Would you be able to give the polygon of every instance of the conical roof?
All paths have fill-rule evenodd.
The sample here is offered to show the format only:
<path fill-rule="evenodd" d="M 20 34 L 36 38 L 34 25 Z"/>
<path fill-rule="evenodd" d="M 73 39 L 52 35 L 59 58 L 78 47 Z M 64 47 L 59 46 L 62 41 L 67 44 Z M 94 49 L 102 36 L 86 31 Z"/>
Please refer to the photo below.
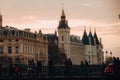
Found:
<path fill-rule="evenodd" d="M 83 35 L 82 40 L 83 44 L 88 45 L 89 44 L 89 40 L 85 29 Z"/>
<path fill-rule="evenodd" d="M 95 42 L 97 46 L 99 43 L 100 43 L 97 36 L 96 32 L 94 33 L 94 37 L 96 41 L 97 42 Z"/>
<path fill-rule="evenodd" d="M 65 13 L 63 8 L 62 7 L 62 12 L 61 16 L 65 16 Z"/>
<path fill-rule="evenodd" d="M 91 43 L 90 41 L 91 45 L 94 45 L 94 38 L 91 32 L 90 30 L 89 34 L 88 38 L 89 36 Z"/>

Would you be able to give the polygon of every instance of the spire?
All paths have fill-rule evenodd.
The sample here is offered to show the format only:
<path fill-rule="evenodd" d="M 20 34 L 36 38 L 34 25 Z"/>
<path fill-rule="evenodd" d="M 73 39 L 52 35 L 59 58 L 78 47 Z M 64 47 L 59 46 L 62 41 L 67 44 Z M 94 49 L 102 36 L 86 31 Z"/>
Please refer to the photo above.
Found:
<path fill-rule="evenodd" d="M 90 33 L 91 31 L 91 26 L 90 28 Z"/>
<path fill-rule="evenodd" d="M 89 40 L 86 32 L 86 27 L 84 25 L 84 31 L 82 39 L 83 44 L 88 45 L 89 44 Z"/>
<path fill-rule="evenodd" d="M 94 29 L 94 33 L 96 33 L 96 26 Z"/>
<path fill-rule="evenodd" d="M 91 31 L 91 27 L 90 26 L 89 38 L 91 40 L 89 40 L 92 46 L 93 44 L 94 46 L 94 38 Z"/>
<path fill-rule="evenodd" d="M 96 32 L 96 28 L 95 26 L 94 37 L 96 41 L 96 42 L 94 43 L 98 45 L 100 43 L 97 36 Z"/>
<path fill-rule="evenodd" d="M 65 16 L 64 9 L 62 7 L 62 12 L 61 16 Z"/>
<path fill-rule="evenodd" d="M 62 8 L 61 21 L 60 19 L 58 28 L 69 28 L 68 24 L 68 20 L 67 22 L 66 18 L 63 7 Z"/>
<path fill-rule="evenodd" d="M 86 26 L 84 26 L 84 31 L 86 31 Z"/>
<path fill-rule="evenodd" d="M 55 34 L 57 37 L 57 31 L 55 29 Z"/>
<path fill-rule="evenodd" d="M 62 4 L 62 12 L 61 16 L 65 16 L 64 7 L 63 2 Z"/>

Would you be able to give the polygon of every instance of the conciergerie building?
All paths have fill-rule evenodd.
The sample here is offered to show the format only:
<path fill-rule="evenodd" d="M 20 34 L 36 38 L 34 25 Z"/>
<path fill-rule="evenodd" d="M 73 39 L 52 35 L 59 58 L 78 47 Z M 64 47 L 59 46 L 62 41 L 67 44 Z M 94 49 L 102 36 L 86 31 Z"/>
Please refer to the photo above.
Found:
<path fill-rule="evenodd" d="M 36 33 L 31 32 L 30 29 L 21 30 L 14 27 L 7 26 L 3 27 L 2 24 L 2 16 L 0 13 L 0 62 L 4 64 L 7 63 L 16 63 L 27 64 L 29 59 L 30 60 L 31 60 L 35 62 L 35 63 L 39 60 L 41 61 L 43 65 L 47 65 L 48 64 L 48 60 L 53 59 L 51 60 L 56 61 L 61 53 L 63 53 L 65 54 L 68 59 L 69 57 L 74 65 L 79 65 L 81 62 L 86 60 L 89 64 L 102 64 L 104 60 L 103 51 L 103 45 L 100 37 L 100 39 L 99 40 L 96 32 L 95 30 L 93 35 L 90 29 L 89 34 L 87 34 L 86 29 L 84 29 L 82 39 L 79 38 L 81 37 L 74 35 L 70 35 L 70 29 L 71 29 L 68 24 L 68 22 L 66 19 L 65 12 L 64 14 L 64 9 L 62 9 L 62 12 L 57 30 L 54 34 L 43 34 L 41 30 L 38 31 L 40 32 L 34 32 Z M 57 52 L 56 50 L 57 48 Z M 59 55 L 56 55 L 57 54 Z"/>

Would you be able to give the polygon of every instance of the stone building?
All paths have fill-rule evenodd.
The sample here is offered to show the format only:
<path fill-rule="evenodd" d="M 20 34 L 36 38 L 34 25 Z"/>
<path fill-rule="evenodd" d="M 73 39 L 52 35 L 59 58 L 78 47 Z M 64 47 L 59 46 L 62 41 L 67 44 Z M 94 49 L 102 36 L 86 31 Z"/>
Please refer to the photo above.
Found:
<path fill-rule="evenodd" d="M 80 62 L 84 60 L 84 47 L 79 37 L 74 35 L 70 35 L 70 27 L 68 25 L 68 20 L 67 22 L 66 17 L 63 9 L 62 8 L 61 20 L 59 22 L 58 29 L 57 27 L 58 31 L 58 45 L 61 51 L 65 53 L 67 56 L 67 58 L 71 58 L 72 61 L 74 65 L 76 65 L 80 64 Z"/>
<path fill-rule="evenodd" d="M 69 57 L 72 61 L 74 65 L 79 65 L 81 62 L 82 61 L 84 62 L 86 59 L 89 64 L 102 64 L 103 62 L 103 55 L 102 51 L 103 53 L 102 49 L 103 51 L 103 46 L 100 39 L 99 41 L 95 30 L 94 35 L 94 37 L 92 34 L 91 29 L 88 36 L 86 30 L 84 30 L 83 36 L 81 40 L 80 37 L 81 36 L 71 35 L 70 33 L 70 29 L 71 29 L 68 25 L 68 21 L 66 19 L 65 12 L 64 14 L 64 9 L 62 9 L 62 13 L 60 19 L 59 24 L 57 28 L 57 32 L 56 32 L 53 34 L 46 34 L 43 36 L 47 36 L 48 42 L 49 43 L 53 42 L 52 43 L 51 45 L 55 45 L 57 43 L 59 49 L 59 53 L 58 53 L 53 50 L 52 51 L 54 52 L 48 53 L 50 54 L 48 55 L 53 57 L 52 53 L 58 54 L 63 53 L 65 53 L 68 59 Z M 50 50 L 52 49 L 49 49 L 49 46 L 48 49 Z"/>
<path fill-rule="evenodd" d="M 90 64 L 102 64 L 103 62 L 103 58 L 104 58 L 103 53 L 102 49 L 103 51 L 103 46 L 101 40 L 101 38 L 99 41 L 95 30 L 94 35 L 92 35 L 91 29 L 88 36 L 86 31 L 85 29 L 83 35 L 82 40 L 83 45 L 84 43 L 84 47 L 85 51 L 84 49 L 85 61 L 86 59 L 89 63 Z"/>
<path fill-rule="evenodd" d="M 20 30 L 16 28 L 7 26 L 3 27 L 2 24 L 2 19 L 0 19 L 1 21 L 0 20 L 1 25 L 0 30 L 0 63 L 6 64 L 11 63 L 17 64 L 15 63 L 24 64 L 28 64 L 28 61 L 31 60 L 35 62 L 39 60 L 41 61 L 43 65 L 47 65 L 48 61 L 48 43 L 47 41 L 43 36 L 42 32 L 40 30 L 38 33 L 34 33 L 30 32 L 30 29 Z"/>
<path fill-rule="evenodd" d="M 46 65 L 48 61 L 49 60 L 53 60 L 56 64 L 57 62 L 57 60 L 65 58 L 63 59 L 67 58 L 66 57 L 71 59 L 73 64 L 76 65 L 78 65 L 83 61 L 87 60 L 89 64 L 102 64 L 103 62 L 103 46 L 100 38 L 100 41 L 95 30 L 94 35 L 92 35 L 91 29 L 88 36 L 85 28 L 82 39 L 80 39 L 80 36 L 72 35 L 70 33 L 71 28 L 68 26 L 68 22 L 66 19 L 65 12 L 64 14 L 64 9 L 62 9 L 62 15 L 61 13 L 59 24 L 57 28 L 57 32 L 56 30 L 55 33 L 51 34 L 42 34 L 42 33 L 40 30 L 39 33 L 34 33 L 30 32 L 30 29 L 20 30 L 13 27 L 7 27 L 9 26 L 3 27 L 2 26 L 2 15 L 0 14 L 0 53 L 0 61 L 3 62 L 9 61 L 14 63 L 18 63 L 16 62 L 27 64 L 27 61 L 32 59 L 32 60 L 36 61 L 39 60 L 44 64 Z M 61 56 L 62 54 L 62 58 Z"/>

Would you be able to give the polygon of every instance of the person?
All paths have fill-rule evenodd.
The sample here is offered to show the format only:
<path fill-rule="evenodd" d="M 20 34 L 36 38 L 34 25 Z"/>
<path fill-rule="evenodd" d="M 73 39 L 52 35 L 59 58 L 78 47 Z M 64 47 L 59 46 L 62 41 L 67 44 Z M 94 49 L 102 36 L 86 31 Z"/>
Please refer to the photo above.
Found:
<path fill-rule="evenodd" d="M 72 62 L 70 58 L 68 58 L 68 65 L 71 66 L 72 64 Z"/>
<path fill-rule="evenodd" d="M 36 71 L 37 75 L 43 76 L 42 75 L 42 66 L 41 61 L 38 61 L 36 67 Z"/>
<path fill-rule="evenodd" d="M 84 73 L 87 77 L 88 74 L 88 63 L 86 59 L 85 62 Z"/>
<path fill-rule="evenodd" d="M 51 60 L 49 60 L 48 63 L 49 72 L 49 76 L 53 76 L 54 74 L 54 62 Z"/>
<path fill-rule="evenodd" d="M 80 65 L 83 66 L 84 66 L 84 62 L 82 60 Z"/>
<path fill-rule="evenodd" d="M 88 63 L 86 59 L 85 61 L 85 65 L 88 66 Z"/>
<path fill-rule="evenodd" d="M 72 62 L 70 58 L 66 59 L 66 60 L 64 64 L 65 66 L 64 70 L 65 68 L 64 72 L 65 76 L 71 76 L 72 71 L 71 73 L 72 70 Z"/>
<path fill-rule="evenodd" d="M 119 77 L 120 66 L 120 62 L 119 57 L 115 58 L 117 57 L 113 57 L 113 64 L 114 76 L 115 79 L 118 79 Z"/>

